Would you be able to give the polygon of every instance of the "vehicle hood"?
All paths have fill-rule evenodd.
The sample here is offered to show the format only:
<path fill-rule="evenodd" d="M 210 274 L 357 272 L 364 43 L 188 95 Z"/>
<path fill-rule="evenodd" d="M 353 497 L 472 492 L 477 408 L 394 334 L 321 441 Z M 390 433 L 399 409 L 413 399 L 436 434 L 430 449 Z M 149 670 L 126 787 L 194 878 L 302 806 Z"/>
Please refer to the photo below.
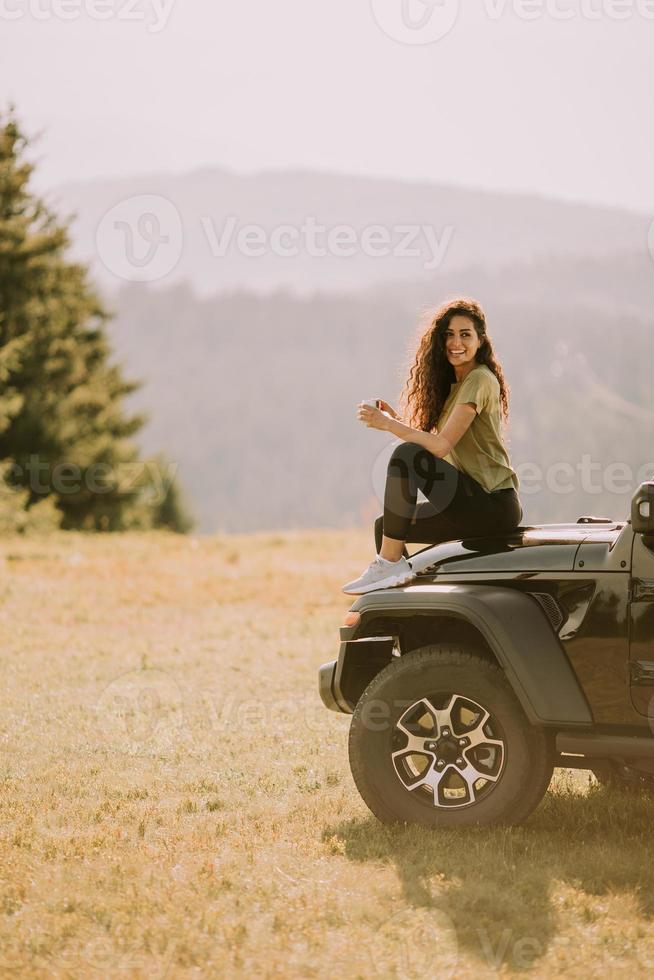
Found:
<path fill-rule="evenodd" d="M 557 524 L 518 528 L 509 534 L 469 538 L 447 542 L 427 547 L 411 557 L 410 562 L 416 573 L 443 574 L 502 572 L 552 571 L 572 571 L 575 566 L 575 558 L 581 545 L 591 543 L 596 557 L 600 552 L 607 554 L 615 544 L 624 525 L 614 523 L 601 525 Z"/>

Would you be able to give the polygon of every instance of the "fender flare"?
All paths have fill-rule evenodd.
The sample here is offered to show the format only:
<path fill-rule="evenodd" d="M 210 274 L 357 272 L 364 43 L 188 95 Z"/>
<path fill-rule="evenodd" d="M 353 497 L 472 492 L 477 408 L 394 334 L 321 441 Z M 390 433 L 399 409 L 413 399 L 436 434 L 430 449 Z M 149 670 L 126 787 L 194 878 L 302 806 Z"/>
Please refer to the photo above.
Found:
<path fill-rule="evenodd" d="M 472 584 L 455 584 L 407 586 L 400 590 L 382 590 L 359 597 L 351 608 L 363 616 L 371 613 L 398 618 L 419 615 L 445 615 L 467 621 L 482 635 L 502 668 L 531 723 L 552 726 L 591 726 L 593 722 L 591 710 L 559 639 L 536 600 L 516 589 Z M 358 627 L 343 627 L 341 631 L 341 652 L 333 676 L 334 695 L 341 704 L 347 703 L 339 684 L 347 654 L 348 641 L 357 640 Z"/>

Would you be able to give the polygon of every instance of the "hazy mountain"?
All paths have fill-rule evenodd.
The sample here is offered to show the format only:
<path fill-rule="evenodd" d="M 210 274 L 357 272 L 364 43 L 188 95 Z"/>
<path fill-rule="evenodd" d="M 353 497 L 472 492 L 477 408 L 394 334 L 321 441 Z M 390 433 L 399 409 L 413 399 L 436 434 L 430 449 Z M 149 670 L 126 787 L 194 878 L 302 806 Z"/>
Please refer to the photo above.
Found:
<path fill-rule="evenodd" d="M 653 353 L 654 263 L 650 216 L 529 196 L 325 173 L 269 172 L 247 176 L 208 168 L 191 174 L 155 175 L 73 184 L 60 188 L 51 200 L 59 211 L 78 213 L 72 228 L 75 255 L 88 262 L 118 315 L 110 328 L 118 356 L 145 385 L 132 401 L 151 415 L 141 441 L 146 452 L 163 450 L 176 462 L 202 530 L 239 530 L 310 525 L 345 526 L 371 519 L 379 512 L 389 437 L 358 424 L 354 407 L 362 398 L 380 395 L 395 402 L 407 373 L 412 343 L 422 316 L 451 294 L 474 294 L 487 309 L 491 332 L 512 389 L 511 454 L 526 476 L 521 489 L 526 521 L 570 520 L 589 510 L 625 517 L 633 482 L 654 455 L 650 368 Z M 631 469 L 617 492 L 614 462 Z"/>
<path fill-rule="evenodd" d="M 436 279 L 476 265 L 493 272 L 505 265 L 554 257 L 605 257 L 620 251 L 646 252 L 651 217 L 609 208 L 585 206 L 533 196 L 503 194 L 422 183 L 312 172 L 268 172 L 245 176 L 216 168 L 178 175 L 152 175 L 70 184 L 59 188 L 50 199 L 59 210 L 78 213 L 73 228 L 75 256 L 91 263 L 94 276 L 106 287 L 115 288 L 125 281 L 152 281 L 161 286 L 186 280 L 201 297 L 239 289 L 263 292 L 283 288 L 309 296 L 315 290 L 338 293 L 396 281 L 433 283 Z"/>
<path fill-rule="evenodd" d="M 439 276 L 430 289 L 423 283 L 390 284 L 353 295 L 324 293 L 298 298 L 281 291 L 267 297 L 239 291 L 200 300 L 187 284 L 157 290 L 130 284 L 112 297 L 117 316 L 111 328 L 117 353 L 132 375 L 147 381 L 134 403 L 152 416 L 142 438 L 147 451 L 165 450 L 179 465 L 179 472 L 204 531 L 311 526 L 346 526 L 372 520 L 379 511 L 389 436 L 363 427 L 354 416 L 357 401 L 380 395 L 395 403 L 404 379 L 419 316 L 449 293 L 463 291 L 477 295 L 487 310 L 491 334 L 512 390 L 512 415 L 509 437 L 513 462 L 525 472 L 522 493 L 526 522 L 573 520 L 585 512 L 625 518 L 637 474 L 654 475 L 654 409 L 651 396 L 651 368 L 654 352 L 654 267 L 643 250 L 604 258 L 556 259 L 507 267 L 494 273 L 477 268 Z"/>

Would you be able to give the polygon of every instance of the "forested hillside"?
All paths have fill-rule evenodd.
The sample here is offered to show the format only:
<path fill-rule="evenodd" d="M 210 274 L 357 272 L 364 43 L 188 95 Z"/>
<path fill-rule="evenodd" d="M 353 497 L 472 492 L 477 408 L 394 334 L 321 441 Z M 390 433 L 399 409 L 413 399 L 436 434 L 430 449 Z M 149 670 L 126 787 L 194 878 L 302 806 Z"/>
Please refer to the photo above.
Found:
<path fill-rule="evenodd" d="M 118 356 L 145 386 L 132 398 L 135 409 L 147 409 L 152 419 L 141 437 L 148 452 L 164 449 L 179 466 L 179 474 L 204 530 L 249 530 L 280 527 L 319 526 L 343 527 L 370 520 L 377 515 L 385 462 L 378 456 L 390 444 L 387 434 L 369 430 L 356 421 L 355 406 L 360 399 L 380 395 L 396 403 L 420 315 L 448 295 L 461 291 L 475 295 L 487 309 L 490 330 L 512 389 L 510 446 L 514 464 L 522 468 L 525 522 L 575 520 L 582 512 L 627 517 L 631 488 L 642 467 L 654 476 L 654 408 L 650 373 L 654 350 L 654 267 L 645 247 L 605 258 L 549 259 L 509 266 L 495 273 L 473 268 L 448 276 L 436 276 L 431 284 L 393 284 L 359 293 L 298 298 L 281 291 L 267 297 L 239 291 L 200 300 L 186 284 L 156 290 L 129 284 L 110 299 L 117 316 L 110 329 Z"/>

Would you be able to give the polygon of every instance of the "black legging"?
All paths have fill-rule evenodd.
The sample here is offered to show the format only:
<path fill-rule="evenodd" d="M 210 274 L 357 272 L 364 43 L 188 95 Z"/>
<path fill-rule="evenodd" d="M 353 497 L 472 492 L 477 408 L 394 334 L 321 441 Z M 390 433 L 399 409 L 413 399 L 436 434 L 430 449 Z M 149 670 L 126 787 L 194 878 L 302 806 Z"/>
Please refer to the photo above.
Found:
<path fill-rule="evenodd" d="M 375 521 L 375 539 L 377 554 L 382 548 L 382 535 L 410 543 L 438 543 L 465 537 L 507 533 L 519 526 L 523 513 L 518 494 L 513 488 L 489 493 L 476 480 L 417 444 L 402 442 L 393 452 L 388 464 L 383 515 Z M 423 493 L 428 502 L 417 504 L 417 489 Z"/>

